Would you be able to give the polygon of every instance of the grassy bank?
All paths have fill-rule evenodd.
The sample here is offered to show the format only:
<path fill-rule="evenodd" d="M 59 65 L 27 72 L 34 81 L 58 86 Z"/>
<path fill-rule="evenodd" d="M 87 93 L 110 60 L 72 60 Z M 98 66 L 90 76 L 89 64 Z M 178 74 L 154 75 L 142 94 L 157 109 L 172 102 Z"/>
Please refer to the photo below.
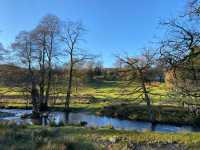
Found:
<path fill-rule="evenodd" d="M 155 118 L 155 122 L 161 123 L 176 124 L 186 124 L 193 125 L 195 120 L 195 118 L 191 113 L 190 114 L 186 108 L 176 106 L 160 105 L 153 105 L 152 108 Z M 127 104 L 129 105 L 123 104 L 121 105 L 112 105 L 104 108 L 97 114 L 102 115 L 109 116 L 124 119 L 136 120 L 149 121 L 147 107 L 144 105 L 135 105 Z"/>
<path fill-rule="evenodd" d="M 170 134 L 158 133 L 146 132 L 142 133 L 134 132 L 120 131 L 116 131 L 112 129 L 104 128 L 88 128 L 76 126 L 52 127 L 47 127 L 43 128 L 40 126 L 17 126 L 12 124 L 8 125 L 8 124 L 4 125 L 0 124 L 0 144 L 2 150 L 13 149 L 37 149 L 46 150 L 57 149 L 62 150 L 67 149 L 74 150 L 83 149 L 81 150 L 99 149 L 121 150 L 122 149 L 129 150 L 137 148 L 139 150 L 144 148 L 149 149 L 151 148 L 156 150 L 161 149 L 165 150 L 174 148 L 177 149 L 188 149 L 195 150 L 200 147 L 200 133 L 196 133 Z"/>

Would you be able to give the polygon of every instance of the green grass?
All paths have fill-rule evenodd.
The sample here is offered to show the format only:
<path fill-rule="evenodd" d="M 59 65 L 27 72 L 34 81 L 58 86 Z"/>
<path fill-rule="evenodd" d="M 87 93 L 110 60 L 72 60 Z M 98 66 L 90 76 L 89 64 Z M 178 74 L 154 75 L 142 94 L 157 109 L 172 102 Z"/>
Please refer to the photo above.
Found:
<path fill-rule="evenodd" d="M 79 89 L 78 93 L 77 93 L 73 91 L 72 95 L 73 97 L 71 101 L 71 107 L 80 108 L 90 109 L 94 111 L 96 109 L 103 108 L 101 107 L 107 106 L 113 103 L 130 103 L 134 102 L 133 99 L 142 100 L 139 98 L 137 98 L 140 93 L 135 93 L 131 95 L 126 95 L 127 91 L 128 93 L 132 91 L 133 91 L 134 82 L 133 85 L 132 83 L 129 87 L 123 88 L 125 87 L 122 83 L 121 81 L 102 81 L 102 82 L 90 84 L 89 86 L 79 87 Z M 166 95 L 169 90 L 166 88 L 165 84 L 156 84 L 148 87 L 151 89 L 151 93 L 164 95 L 165 96 L 152 95 L 151 97 L 152 101 L 154 104 L 158 103 L 167 99 Z M 19 98 L 17 99 L 2 99 L 0 102 L 0 106 L 13 107 L 25 107 L 27 103 L 28 102 Z M 18 96 L 22 95 L 19 88 L 11 88 L 9 92 L 5 94 L 8 96 L 12 96 L 16 95 Z M 64 105 L 64 99 L 58 99 L 56 105 L 58 107 L 63 107 Z M 9 91 L 9 88 L 7 87 L 0 87 L 0 95 L 5 91 Z M 92 98 L 96 100 L 96 102 L 90 102 L 90 98 Z M 60 96 L 65 96 L 64 91 L 63 89 L 63 93 L 60 94 Z M 122 91 L 122 89 L 124 90 L 126 91 Z M 14 91 L 12 90 L 15 89 Z"/>
<path fill-rule="evenodd" d="M 121 81 L 104 81 L 96 83 L 95 83 L 88 85 L 90 86 L 79 87 L 79 89 L 78 93 L 76 93 L 73 91 L 72 95 L 77 96 L 92 96 L 98 99 L 109 101 L 132 101 L 132 99 L 137 98 L 140 93 L 135 93 L 131 95 L 126 95 L 126 93 L 129 93 L 133 91 L 133 87 L 135 86 L 135 83 L 132 84 L 128 86 L 124 85 L 123 84 Z M 148 86 L 152 93 L 157 94 L 166 95 L 168 91 L 167 86 L 166 88 L 165 84 L 152 84 L 152 86 Z M 11 90 L 10 88 L 10 92 L 6 93 L 6 95 L 22 95 L 19 88 L 12 88 Z M 9 91 L 9 88 L 7 87 L 0 87 L 0 94 L 6 91 Z M 156 96 L 153 96 L 152 98 L 153 102 L 156 101 L 160 100 L 160 97 Z M 65 95 L 64 90 L 60 93 L 60 96 L 64 96 Z"/>
<path fill-rule="evenodd" d="M 91 95 L 95 97 L 95 98 L 108 100 L 115 101 L 131 101 L 136 98 L 138 98 L 138 95 L 142 94 L 138 92 L 130 95 L 125 94 L 128 93 L 132 92 L 134 87 L 136 83 L 133 83 L 130 85 L 129 86 L 123 85 L 123 83 L 119 81 L 105 81 L 97 84 L 92 84 L 91 86 L 87 87 L 81 88 L 79 93 L 82 95 Z M 164 83 L 160 84 L 153 84 L 149 86 L 148 87 L 152 94 L 159 94 L 157 95 L 153 95 L 152 96 L 152 100 L 154 103 L 159 101 L 160 100 L 165 100 L 169 91 L 169 90 L 165 85 Z M 161 97 L 159 95 L 160 93 Z"/>
<path fill-rule="evenodd" d="M 200 133 L 183 133 L 175 134 L 171 133 L 169 134 L 163 133 L 143 132 L 145 133 L 122 131 L 117 131 L 112 129 L 104 128 L 87 128 L 76 126 L 66 126 L 57 128 L 53 127 L 46 127 L 44 128 L 40 126 L 18 126 L 10 124 L 0 125 L 0 140 L 1 150 L 14 149 L 36 149 L 47 150 L 60 149 L 58 150 L 66 149 L 75 150 L 81 149 L 85 150 L 100 149 L 105 149 L 109 148 L 110 150 L 133 149 L 137 146 L 138 148 L 142 146 L 147 149 L 152 147 L 161 149 L 166 148 L 170 149 L 171 145 L 181 149 L 182 148 L 194 150 L 198 149 L 200 145 Z"/>
<path fill-rule="evenodd" d="M 0 86 L 0 96 L 1 94 L 6 95 L 22 95 L 21 91 L 22 89 L 18 87 L 11 87 L 13 88 L 8 87 L 4 87 Z"/>

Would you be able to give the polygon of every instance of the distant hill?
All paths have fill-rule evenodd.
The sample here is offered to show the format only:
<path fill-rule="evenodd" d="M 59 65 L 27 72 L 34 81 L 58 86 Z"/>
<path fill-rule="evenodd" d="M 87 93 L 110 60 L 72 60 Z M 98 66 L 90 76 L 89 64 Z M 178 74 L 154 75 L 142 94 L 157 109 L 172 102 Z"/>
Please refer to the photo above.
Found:
<path fill-rule="evenodd" d="M 17 81 L 21 81 L 22 79 L 22 77 L 25 71 L 25 69 L 19 67 L 11 64 L 1 64 L 0 67 L 0 84 L 7 85 L 11 86 L 12 85 L 14 86 Z"/>

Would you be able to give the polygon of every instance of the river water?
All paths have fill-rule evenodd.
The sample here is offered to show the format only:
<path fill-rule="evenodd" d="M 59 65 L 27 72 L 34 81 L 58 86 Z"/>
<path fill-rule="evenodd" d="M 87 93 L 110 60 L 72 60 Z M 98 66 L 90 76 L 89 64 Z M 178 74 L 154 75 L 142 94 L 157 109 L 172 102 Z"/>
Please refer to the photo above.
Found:
<path fill-rule="evenodd" d="M 49 122 L 54 122 L 58 125 L 61 121 L 62 122 L 73 124 L 80 124 L 80 122 L 87 122 L 87 127 L 100 127 L 111 126 L 115 129 L 120 130 L 139 131 L 140 132 L 147 131 L 168 132 L 195 132 L 200 131 L 200 130 L 191 126 L 179 126 L 164 124 L 157 124 L 153 125 L 149 122 L 139 121 L 123 120 L 109 117 L 92 115 L 85 112 L 75 113 L 69 113 L 67 116 L 65 112 L 60 112 L 58 111 L 49 113 L 48 117 L 43 117 L 39 119 L 23 119 L 20 117 L 26 114 L 31 114 L 32 110 L 12 109 L 0 109 L 0 112 L 6 112 L 14 114 L 11 116 L 6 117 L 2 117 L 1 116 L 0 121 L 7 120 L 16 122 L 18 124 L 36 124 L 45 125 L 51 123 Z"/>

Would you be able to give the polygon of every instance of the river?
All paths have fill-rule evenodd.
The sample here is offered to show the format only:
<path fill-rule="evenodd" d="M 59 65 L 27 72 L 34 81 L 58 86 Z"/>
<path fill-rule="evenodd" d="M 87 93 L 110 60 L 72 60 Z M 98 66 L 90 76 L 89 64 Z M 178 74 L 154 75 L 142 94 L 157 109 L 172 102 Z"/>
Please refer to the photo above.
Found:
<path fill-rule="evenodd" d="M 99 116 L 93 115 L 85 112 L 73 113 L 69 113 L 67 116 L 66 113 L 57 111 L 53 112 L 49 112 L 48 117 L 43 117 L 39 119 L 23 119 L 20 117 L 26 114 L 31 114 L 32 110 L 14 109 L 0 109 L 0 112 L 6 112 L 14 114 L 6 117 L 2 117 L 1 116 L 0 121 L 6 120 L 13 121 L 17 124 L 35 124 L 46 125 L 50 123 L 51 122 L 55 122 L 55 124 L 59 124 L 60 122 L 74 124 L 80 124 L 80 122 L 87 122 L 86 126 L 89 127 L 103 127 L 108 126 L 112 127 L 117 130 L 125 130 L 142 132 L 145 131 L 168 132 L 185 132 L 196 132 L 200 131 L 198 128 L 195 128 L 191 126 L 186 125 L 178 126 L 166 124 L 159 124 L 159 123 L 152 125 L 152 123 L 148 122 L 140 121 L 122 120 L 117 118 L 113 118 L 104 116 Z"/>

